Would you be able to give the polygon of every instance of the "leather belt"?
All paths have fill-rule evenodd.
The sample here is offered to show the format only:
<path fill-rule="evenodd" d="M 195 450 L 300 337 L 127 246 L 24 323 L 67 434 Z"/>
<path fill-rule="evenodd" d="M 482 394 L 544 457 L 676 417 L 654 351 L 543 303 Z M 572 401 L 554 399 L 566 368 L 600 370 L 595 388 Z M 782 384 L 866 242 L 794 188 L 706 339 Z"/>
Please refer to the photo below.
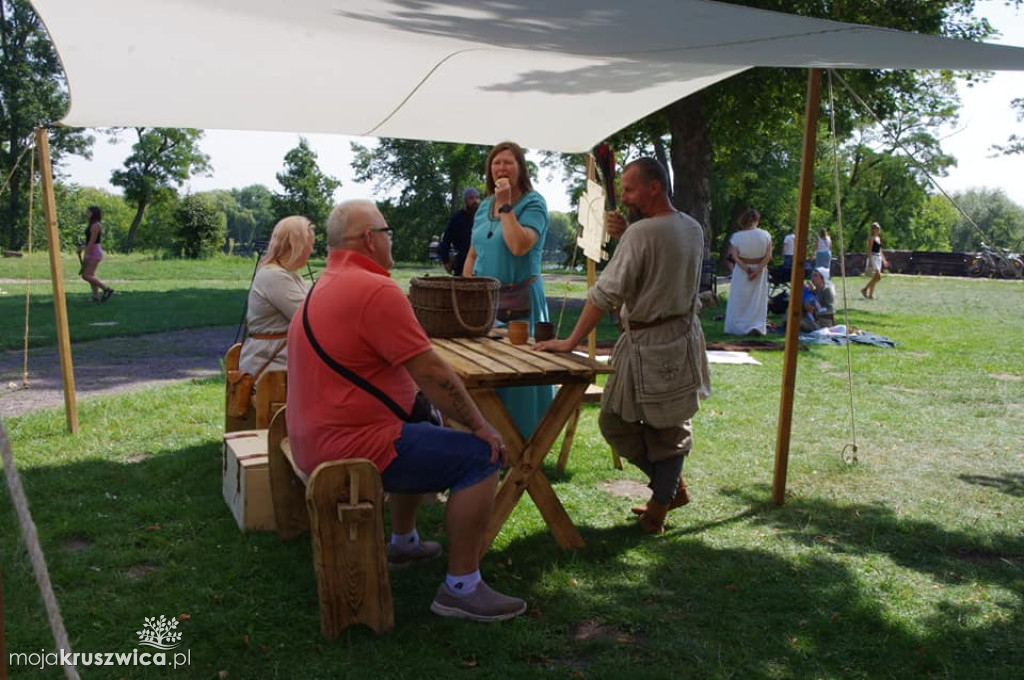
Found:
<path fill-rule="evenodd" d="M 260 340 L 274 340 L 287 339 L 288 335 L 287 332 L 283 332 L 279 333 L 251 333 L 249 337 Z"/>
<path fill-rule="evenodd" d="M 630 320 L 629 325 L 631 329 L 641 330 L 655 327 L 677 320 L 683 319 L 686 315 L 680 314 L 661 318 L 653 321 L 645 322 L 634 321 Z M 619 326 L 620 331 L 625 331 L 625 326 L 620 321 Z"/>

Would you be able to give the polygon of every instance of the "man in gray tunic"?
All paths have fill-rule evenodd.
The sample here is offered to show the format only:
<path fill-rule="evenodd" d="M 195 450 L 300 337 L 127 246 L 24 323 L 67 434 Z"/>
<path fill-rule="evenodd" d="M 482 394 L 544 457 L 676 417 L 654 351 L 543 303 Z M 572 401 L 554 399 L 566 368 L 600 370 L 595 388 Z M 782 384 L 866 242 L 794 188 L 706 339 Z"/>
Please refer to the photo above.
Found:
<path fill-rule="evenodd" d="M 648 533 L 663 534 L 666 512 L 689 502 L 689 493 L 681 475 L 684 458 L 692 448 L 691 417 L 699 410 L 699 398 L 708 396 L 710 382 L 704 338 L 698 315 L 698 295 L 703 253 L 703 229 L 693 218 L 674 209 L 669 197 L 667 172 L 658 161 L 645 157 L 628 164 L 623 172 L 621 202 L 628 210 L 630 222 L 617 212 L 606 214 L 606 228 L 611 236 L 621 238 L 614 254 L 590 293 L 578 322 L 568 339 L 537 343 L 533 349 L 566 353 L 577 346 L 609 310 L 619 309 L 625 330 L 616 344 L 612 360 L 613 370 L 603 394 L 599 424 L 603 435 L 614 450 L 646 473 L 653 496 L 645 506 L 636 506 L 641 528 Z"/>

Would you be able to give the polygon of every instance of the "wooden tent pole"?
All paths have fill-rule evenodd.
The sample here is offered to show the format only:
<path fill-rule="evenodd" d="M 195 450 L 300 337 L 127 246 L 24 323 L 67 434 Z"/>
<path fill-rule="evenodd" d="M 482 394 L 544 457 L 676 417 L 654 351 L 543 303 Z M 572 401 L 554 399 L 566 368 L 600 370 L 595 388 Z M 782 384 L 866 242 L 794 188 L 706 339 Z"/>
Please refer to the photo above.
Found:
<path fill-rule="evenodd" d="M 79 429 L 74 379 L 63 274 L 61 262 L 61 248 L 56 215 L 56 207 L 47 129 L 40 126 L 36 131 L 36 138 L 39 157 L 39 169 L 41 178 L 48 247 L 59 353 L 61 364 L 67 427 L 70 433 L 75 434 Z"/>
<path fill-rule="evenodd" d="M 807 94 L 801 168 L 799 184 L 799 196 L 793 261 L 791 274 L 789 307 L 787 313 L 784 368 L 778 422 L 772 494 L 774 504 L 780 506 L 784 504 L 786 486 L 794 393 L 799 345 L 800 318 L 802 307 L 802 294 L 805 262 L 807 250 L 809 218 L 813 186 L 817 127 L 820 105 L 821 69 L 810 69 L 808 77 Z"/>

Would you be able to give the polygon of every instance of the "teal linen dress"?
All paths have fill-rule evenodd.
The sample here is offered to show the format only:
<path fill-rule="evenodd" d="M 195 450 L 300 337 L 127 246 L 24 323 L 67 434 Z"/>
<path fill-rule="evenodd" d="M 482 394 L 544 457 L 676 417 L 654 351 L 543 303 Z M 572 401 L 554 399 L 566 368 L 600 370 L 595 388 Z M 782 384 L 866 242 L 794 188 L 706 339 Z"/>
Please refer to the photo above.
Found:
<path fill-rule="evenodd" d="M 521 282 L 533 276 L 537 276 L 530 286 L 531 299 L 530 336 L 534 335 L 534 323 L 549 320 L 549 312 L 541 274 L 541 264 L 543 248 L 549 223 L 549 217 L 546 202 L 539 193 L 531 191 L 520 198 L 512 210 L 521 225 L 537 231 L 538 239 L 529 252 L 521 256 L 515 256 L 508 249 L 502 237 L 500 220 L 490 218 L 494 196 L 486 197 L 477 209 L 470 241 L 477 252 L 473 275 L 495 277 L 504 284 Z M 524 439 L 530 437 L 554 397 L 553 386 L 537 386 L 532 387 L 500 388 L 497 392 Z"/>

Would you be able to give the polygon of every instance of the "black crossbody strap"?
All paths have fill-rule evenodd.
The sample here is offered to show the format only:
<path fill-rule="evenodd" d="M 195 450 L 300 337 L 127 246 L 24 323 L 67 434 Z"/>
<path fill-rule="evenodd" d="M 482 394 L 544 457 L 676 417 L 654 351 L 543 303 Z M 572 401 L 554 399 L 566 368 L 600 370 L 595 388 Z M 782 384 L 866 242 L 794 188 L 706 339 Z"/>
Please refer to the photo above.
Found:
<path fill-rule="evenodd" d="M 405 413 L 398 404 L 382 391 L 371 383 L 344 366 L 328 355 L 313 335 L 308 319 L 308 309 L 315 284 L 307 295 L 303 307 L 302 320 L 305 333 L 313 349 L 318 355 L 330 368 L 379 400 L 386 406 L 400 419 L 405 422 L 411 422 L 409 414 Z"/>

